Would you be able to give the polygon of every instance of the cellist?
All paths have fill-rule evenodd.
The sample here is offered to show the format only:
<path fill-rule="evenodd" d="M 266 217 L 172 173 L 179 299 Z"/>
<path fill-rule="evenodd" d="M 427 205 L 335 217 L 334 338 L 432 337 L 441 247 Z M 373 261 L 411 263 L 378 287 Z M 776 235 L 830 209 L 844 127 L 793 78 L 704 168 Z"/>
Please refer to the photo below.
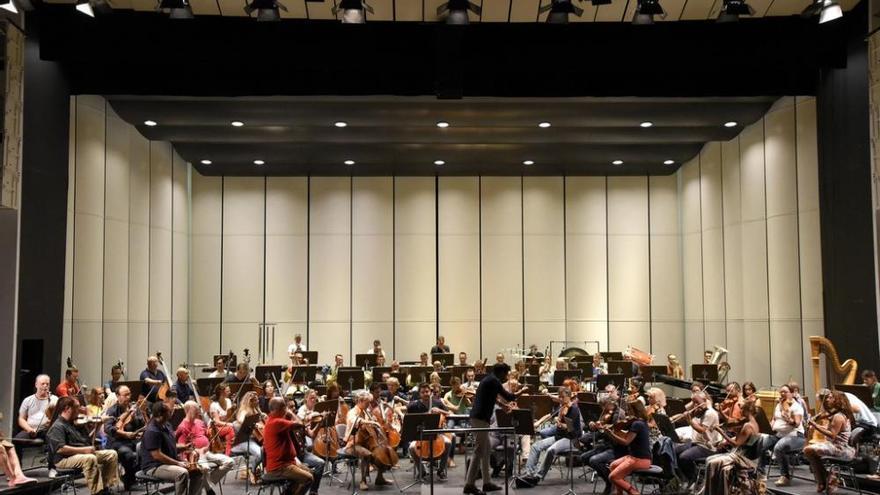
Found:
<path fill-rule="evenodd" d="M 448 408 L 438 399 L 433 398 L 430 385 L 426 383 L 421 383 L 418 387 L 418 400 L 411 401 L 407 406 L 407 413 L 433 413 L 445 415 L 449 413 Z M 444 443 L 444 448 L 438 464 L 438 478 L 444 481 L 447 477 L 447 468 L 450 450 L 451 450 L 451 440 L 444 435 L 440 435 Z M 418 473 L 418 477 L 424 476 L 423 467 L 421 462 L 417 454 L 417 446 L 419 442 L 414 441 L 409 444 L 409 452 L 414 464 L 417 466 Z"/>
<path fill-rule="evenodd" d="M 348 412 L 346 419 L 346 430 L 343 440 L 345 452 L 361 459 L 361 479 L 359 487 L 362 491 L 368 490 L 370 460 L 372 453 L 369 449 L 357 443 L 357 431 L 360 426 L 366 424 L 381 425 L 370 419 L 369 410 L 372 395 L 366 391 L 361 391 L 356 396 L 356 403 Z M 377 476 L 375 482 L 375 486 L 390 485 L 383 475 L 383 468 L 377 464 Z"/>

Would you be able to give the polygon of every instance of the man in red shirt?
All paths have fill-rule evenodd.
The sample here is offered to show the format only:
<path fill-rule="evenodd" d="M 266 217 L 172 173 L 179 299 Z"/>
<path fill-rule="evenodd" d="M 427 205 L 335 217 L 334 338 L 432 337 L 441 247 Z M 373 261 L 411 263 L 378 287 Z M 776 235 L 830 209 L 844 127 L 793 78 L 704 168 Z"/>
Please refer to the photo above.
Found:
<path fill-rule="evenodd" d="M 69 367 L 65 373 L 65 380 L 56 387 L 56 395 L 60 397 L 75 397 L 79 394 L 80 390 L 78 383 L 78 376 L 79 372 L 76 367 Z"/>
<path fill-rule="evenodd" d="M 311 471 L 299 461 L 292 437 L 292 430 L 298 423 L 292 420 L 292 415 L 287 409 L 286 402 L 281 398 L 276 397 L 270 401 L 268 419 L 265 424 L 264 431 L 265 472 L 263 476 L 264 480 L 281 479 L 288 479 L 296 483 L 293 489 L 293 495 L 301 495 L 307 492 L 313 482 L 313 477 Z"/>

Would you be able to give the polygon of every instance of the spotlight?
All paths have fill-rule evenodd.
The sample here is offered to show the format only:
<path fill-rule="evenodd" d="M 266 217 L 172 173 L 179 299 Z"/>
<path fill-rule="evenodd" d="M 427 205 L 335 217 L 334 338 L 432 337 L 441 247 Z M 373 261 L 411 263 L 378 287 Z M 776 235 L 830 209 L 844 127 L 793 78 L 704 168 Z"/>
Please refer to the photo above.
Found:
<path fill-rule="evenodd" d="M 723 7 L 717 19 L 718 23 L 738 22 L 740 16 L 752 16 L 755 14 L 755 10 L 743 0 L 723 0 Z"/>
<path fill-rule="evenodd" d="M 338 128 L 344 128 L 348 126 L 347 122 L 343 121 L 338 121 L 334 123 L 334 126 Z"/>
<path fill-rule="evenodd" d="M 5 2 L 1 3 L 0 4 L 0 8 L 1 8 L 14 14 L 18 14 L 18 10 L 13 0 L 6 0 Z"/>
<path fill-rule="evenodd" d="M 88 16 L 93 17 L 95 16 L 93 8 L 89 2 L 89 0 L 78 0 L 75 7 L 77 11 Z"/>
<path fill-rule="evenodd" d="M 287 8 L 276 0 L 253 0 L 244 7 L 244 12 L 250 17 L 253 12 L 257 11 L 257 21 L 279 21 L 281 20 L 279 9 L 287 11 Z"/>
<path fill-rule="evenodd" d="M 735 121 L 729 121 L 724 123 L 724 127 L 729 128 L 735 127 L 739 124 Z"/>
<path fill-rule="evenodd" d="M 522 163 L 527 166 L 533 165 L 535 162 L 532 160 L 524 160 Z"/>
<path fill-rule="evenodd" d="M 356 162 L 353 160 L 349 159 L 344 161 L 344 164 L 350 166 L 354 165 Z"/>
<path fill-rule="evenodd" d="M 445 161 L 443 160 L 436 160 L 432 163 L 437 166 L 441 166 L 445 164 Z"/>
<path fill-rule="evenodd" d="M 145 125 L 150 127 L 157 126 L 157 122 L 152 120 L 146 120 L 142 123 Z"/>
<path fill-rule="evenodd" d="M 814 0 L 812 4 L 805 9 L 801 14 L 802 17 L 808 18 L 818 14 L 819 16 L 819 23 L 822 24 L 835 20 L 843 16 L 842 10 L 839 4 L 836 0 Z"/>
<path fill-rule="evenodd" d="M 641 128 L 649 128 L 653 126 L 653 122 L 648 121 L 644 121 L 639 124 Z"/>
<path fill-rule="evenodd" d="M 447 128 L 451 125 L 448 122 L 444 121 L 438 121 L 435 125 L 439 128 Z"/>
<path fill-rule="evenodd" d="M 230 124 L 231 126 L 236 127 L 243 127 L 244 125 L 244 123 L 240 121 L 232 121 Z"/>
<path fill-rule="evenodd" d="M 552 123 L 544 121 L 546 122 L 540 122 L 538 125 L 539 128 L 547 128 L 551 127 L 551 124 Z"/>
<path fill-rule="evenodd" d="M 192 19 L 194 16 L 188 0 L 161 0 L 159 7 L 159 10 L 169 14 L 169 19 Z"/>
<path fill-rule="evenodd" d="M 664 165 L 672 165 L 676 162 L 674 160 L 668 159 L 663 162 Z"/>
<path fill-rule="evenodd" d="M 359 24 L 363 24 L 366 20 L 365 12 L 374 13 L 373 9 L 368 4 L 362 0 L 341 0 L 338 5 L 332 8 L 331 11 L 335 17 L 341 9 L 342 12 L 341 23 Z"/>
<path fill-rule="evenodd" d="M 612 162 L 613 165 L 618 166 L 623 165 L 624 162 L 622 160 L 618 159 L 614 160 Z"/>
<path fill-rule="evenodd" d="M 666 13 L 663 9 L 658 0 L 638 0 L 636 11 L 633 17 L 632 23 L 636 25 L 649 25 L 654 23 L 654 16 L 656 15 L 662 18 L 666 18 Z"/>
<path fill-rule="evenodd" d="M 211 165 L 212 163 L 212 161 L 207 159 L 204 159 L 200 161 L 201 164 L 206 165 Z"/>
<path fill-rule="evenodd" d="M 257 159 L 252 162 L 256 165 L 264 165 L 265 163 L 265 161 L 260 159 Z"/>
<path fill-rule="evenodd" d="M 469 24 L 468 13 L 469 10 L 477 15 L 481 15 L 481 7 L 467 0 L 450 0 L 437 8 L 438 17 L 445 12 L 449 12 L 446 20 L 446 24 L 455 25 L 465 25 Z"/>
<path fill-rule="evenodd" d="M 567 24 L 569 21 L 569 14 L 574 14 L 579 17 L 583 14 L 583 9 L 572 4 L 572 0 L 551 0 L 551 3 L 543 6 L 539 9 L 539 13 L 541 13 L 549 11 L 547 22 L 553 24 Z"/>

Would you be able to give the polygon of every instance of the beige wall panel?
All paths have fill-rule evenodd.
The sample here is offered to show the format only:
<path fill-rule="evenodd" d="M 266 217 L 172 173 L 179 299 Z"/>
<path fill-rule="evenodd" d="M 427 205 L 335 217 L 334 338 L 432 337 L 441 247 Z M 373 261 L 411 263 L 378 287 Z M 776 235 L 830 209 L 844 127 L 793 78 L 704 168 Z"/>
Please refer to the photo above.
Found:
<path fill-rule="evenodd" d="M 457 354 L 462 351 L 466 352 L 468 356 L 468 362 L 473 363 L 477 358 L 480 353 L 481 340 L 477 336 L 481 333 L 479 320 L 475 321 L 440 321 L 440 334 L 446 338 L 446 342 L 450 347 L 451 352 Z"/>
<path fill-rule="evenodd" d="M 403 321 L 398 320 L 395 327 L 394 346 L 394 355 L 396 360 L 405 360 L 409 361 L 418 360 L 421 352 L 428 352 L 435 341 L 436 331 L 435 323 L 431 322 Z"/>
<path fill-rule="evenodd" d="M 729 352 L 726 359 L 732 368 L 728 374 L 728 381 L 737 381 L 742 382 L 751 379 L 744 373 L 745 364 L 749 357 L 745 352 L 745 336 L 743 322 L 742 320 L 731 320 L 726 321 L 727 329 L 727 348 Z"/>
<path fill-rule="evenodd" d="M 341 234 L 347 237 L 350 235 L 351 182 L 349 178 L 323 177 L 315 177 L 310 179 L 311 196 L 310 217 L 310 229 L 311 235 Z"/>
<path fill-rule="evenodd" d="M 123 322 L 128 320 L 128 310 L 129 226 L 127 221 L 119 221 L 107 219 L 104 225 L 104 260 L 102 289 L 103 293 L 103 317 L 104 321 Z"/>
<path fill-rule="evenodd" d="M 705 344 L 707 350 L 713 350 L 716 345 L 727 348 L 726 342 L 728 335 L 727 325 L 725 320 L 711 320 L 707 319 L 704 323 Z"/>
<path fill-rule="evenodd" d="M 651 321 L 651 345 L 650 350 L 645 350 L 655 355 L 654 364 L 665 364 L 667 361 L 667 355 L 671 353 L 681 358 L 684 354 L 685 348 L 684 321 L 655 321 Z"/>
<path fill-rule="evenodd" d="M 703 301 L 704 318 L 708 320 L 721 320 L 725 319 L 724 282 L 724 252 L 722 226 L 723 222 L 721 146 L 717 141 L 706 145 L 700 154 L 700 194 L 701 200 L 700 205 L 702 237 L 701 241 L 702 251 Z M 708 342 L 724 345 L 724 341 L 717 341 L 717 335 L 707 335 Z"/>
<path fill-rule="evenodd" d="M 595 19 L 596 22 L 620 22 L 624 14 L 628 2 L 625 0 L 612 0 L 612 3 L 608 5 L 602 5 L 597 8 Z"/>
<path fill-rule="evenodd" d="M 203 323 L 220 322 L 221 264 L 221 236 L 209 235 L 211 236 L 193 236 L 191 240 L 193 255 L 191 265 L 191 276 L 190 287 L 191 293 L 190 314 L 189 318 L 191 322 Z"/>
<path fill-rule="evenodd" d="M 823 315 L 822 281 L 819 207 L 817 146 L 816 139 L 816 111 L 815 98 L 799 99 L 796 107 L 797 145 L 797 164 L 800 271 L 801 303 L 803 319 L 821 319 Z M 819 333 L 807 333 L 805 328 L 804 335 L 824 335 L 824 330 L 819 326 Z"/>
<path fill-rule="evenodd" d="M 803 342 L 801 324 L 800 320 L 770 320 L 770 351 L 772 358 L 772 384 L 779 385 L 793 380 L 803 384 L 804 355 L 803 350 L 798 344 Z"/>
<path fill-rule="evenodd" d="M 263 255 L 264 241 L 262 236 L 225 234 L 223 241 L 223 268 L 222 321 L 233 323 L 253 322 L 254 326 L 262 321 L 263 301 Z"/>
<path fill-rule="evenodd" d="M 76 127 L 75 168 L 76 191 L 74 208 L 76 212 L 100 216 L 104 216 L 105 152 L 105 114 L 103 104 L 99 109 L 84 103 L 83 97 L 77 98 Z"/>
<path fill-rule="evenodd" d="M 390 319 L 387 321 L 375 322 L 373 321 L 353 322 L 351 332 L 352 360 L 356 354 L 363 353 L 372 348 L 373 342 L 376 338 L 381 341 L 382 347 L 386 354 L 386 364 L 390 366 L 392 359 L 395 359 L 394 354 L 394 332 L 393 323 Z M 333 356 L 329 355 L 323 356 L 318 355 L 321 363 L 333 363 Z M 347 348 L 343 355 L 347 356 Z M 428 340 L 425 342 L 432 342 Z"/>
<path fill-rule="evenodd" d="M 658 176 L 650 177 L 650 235 L 680 235 L 679 198 L 676 174 L 668 176 Z"/>
<path fill-rule="evenodd" d="M 264 177 L 226 177 L 224 181 L 223 206 L 223 237 L 249 235 L 262 237 L 264 233 Z"/>
<path fill-rule="evenodd" d="M 98 321 L 76 319 L 72 322 L 71 333 L 71 351 L 70 356 L 75 364 L 80 368 L 80 382 L 87 385 L 103 383 L 100 370 L 101 362 L 98 354 L 103 347 L 102 342 L 102 323 Z M 53 390 L 63 376 L 63 371 L 61 377 L 52 377 L 52 384 Z M 64 360 L 69 356 L 62 356 L 62 371 L 64 368 Z"/>
<path fill-rule="evenodd" d="M 701 229 L 704 231 L 718 229 L 722 227 L 723 212 L 722 207 L 722 151 L 720 142 L 711 142 L 706 144 L 700 154 L 700 211 Z"/>
<path fill-rule="evenodd" d="M 766 227 L 765 222 L 757 221 L 744 223 L 742 232 L 743 244 L 743 309 L 744 319 L 749 320 L 759 319 L 766 320 L 768 316 L 767 267 L 766 234 Z"/>
<path fill-rule="evenodd" d="M 816 117 L 816 104 L 814 98 L 799 98 L 796 107 L 796 154 L 798 194 L 797 192 L 798 206 L 801 211 L 818 210 L 819 206 L 819 189 Z"/>
<path fill-rule="evenodd" d="M 535 22 L 538 16 L 538 12 L 539 2 L 535 0 L 511 0 L 510 22 Z M 590 18 L 592 20 L 594 13 L 591 13 Z"/>
<path fill-rule="evenodd" d="M 761 220 L 765 218 L 764 158 L 763 122 L 760 121 L 744 129 L 740 136 L 740 154 L 741 160 L 740 164 L 742 221 Z"/>
<path fill-rule="evenodd" d="M 105 218 L 129 222 L 129 188 L 130 176 L 129 165 L 131 149 L 129 131 L 134 129 L 130 126 L 116 117 L 110 117 L 107 130 L 106 168 L 105 173 L 106 184 L 105 199 Z"/>
<path fill-rule="evenodd" d="M 170 144 L 161 142 L 150 142 L 150 226 L 156 228 L 170 230 L 172 226 L 172 178 L 171 149 Z"/>
<path fill-rule="evenodd" d="M 721 320 L 725 319 L 726 310 L 725 305 L 724 260 L 725 256 L 723 238 L 723 233 L 721 229 L 713 229 L 703 233 L 702 239 L 703 261 L 703 284 L 704 317 L 711 320 Z"/>
<path fill-rule="evenodd" d="M 189 341 L 191 344 L 188 348 L 189 359 L 191 363 L 211 363 L 214 354 L 218 354 L 221 350 L 219 338 L 220 336 L 220 326 L 219 322 L 205 323 L 199 323 L 191 321 L 188 326 L 189 334 Z M 199 372 L 195 376 L 197 377 L 208 376 Z"/>
<path fill-rule="evenodd" d="M 701 250 L 702 246 L 702 236 L 698 233 L 689 233 L 684 235 L 682 240 L 683 264 L 682 274 L 683 278 L 684 314 L 686 320 L 702 320 L 704 316 L 702 300 L 703 295 Z"/>
<path fill-rule="evenodd" d="M 224 320 L 222 325 L 221 340 L 221 347 L 226 354 L 230 349 L 242 359 L 243 353 L 243 349 L 247 348 L 254 359 L 257 355 L 259 337 L 258 322 L 228 322 Z"/>
<path fill-rule="evenodd" d="M 423 21 L 423 3 L 419 0 L 403 0 L 395 2 L 395 19 L 398 21 Z"/>
<path fill-rule="evenodd" d="M 633 346 L 639 349 L 644 350 L 650 348 L 650 321 L 610 321 L 610 334 L 609 349 L 613 351 L 621 351 L 625 350 L 627 346 Z"/>
<path fill-rule="evenodd" d="M 797 219 L 794 215 L 788 215 L 768 219 L 767 224 L 768 239 L 769 295 L 769 310 L 771 319 L 797 319 L 801 318 L 800 303 L 800 298 Z"/>
<path fill-rule="evenodd" d="M 144 368 L 147 357 L 156 350 L 149 350 L 149 324 L 146 322 L 139 322 L 129 321 L 127 330 L 128 334 L 127 344 L 127 348 L 128 361 L 125 361 L 126 371 L 131 374 L 130 376 L 138 375 Z"/>
<path fill-rule="evenodd" d="M 148 343 L 146 351 L 148 355 L 153 355 L 157 352 L 162 352 L 164 360 L 168 360 L 173 353 L 172 344 L 171 325 L 170 321 L 151 320 L 148 325 L 149 329 Z M 134 356 L 131 361 L 145 364 L 146 356 Z M 142 366 L 139 370 L 143 370 Z"/>
<path fill-rule="evenodd" d="M 286 235 L 306 235 L 308 231 L 308 179 L 303 177 L 268 177 L 267 182 L 266 199 L 267 203 L 266 232 L 267 236 Z"/>
<path fill-rule="evenodd" d="M 767 321 L 746 320 L 743 325 L 744 329 L 743 333 L 745 337 L 745 355 L 748 357 L 745 362 L 744 371 L 744 375 L 750 380 L 756 383 L 759 388 L 771 386 L 770 367 L 770 350 L 769 325 Z"/>
<path fill-rule="evenodd" d="M 689 0 L 685 5 L 681 13 L 680 20 L 703 20 L 707 19 L 712 8 L 713 4 L 713 0 Z"/>
<path fill-rule="evenodd" d="M 74 205 L 76 177 L 75 165 L 76 151 L 76 125 L 76 97 L 72 95 L 69 99 L 69 113 L 71 122 L 69 126 L 68 155 L 68 177 L 66 231 L 65 250 L 65 277 L 64 300 L 63 319 L 67 324 L 64 332 L 62 349 L 67 351 L 65 355 L 69 354 L 70 334 L 70 324 L 72 309 L 73 277 L 73 250 L 74 244 L 73 240 L 74 222 Z"/>
<path fill-rule="evenodd" d="M 497 352 L 504 352 L 507 362 L 511 362 L 511 350 L 523 346 L 523 326 L 521 322 L 510 322 L 490 321 L 484 320 L 482 324 L 482 357 L 488 357 L 490 363 L 494 361 L 494 357 Z"/>
<path fill-rule="evenodd" d="M 679 322 L 683 320 L 683 297 L 681 253 L 681 237 L 672 235 L 650 236 L 650 250 L 651 260 L 650 264 L 651 272 L 651 318 L 652 322 L 663 321 L 674 321 Z"/>
<path fill-rule="evenodd" d="M 311 322 L 350 322 L 350 237 L 337 235 L 332 236 L 318 235 L 312 235 L 310 239 L 309 255 L 310 273 L 309 293 L 310 317 Z M 310 337 L 314 333 L 310 330 Z"/>
<path fill-rule="evenodd" d="M 192 178 L 192 232 L 193 236 L 202 235 L 220 235 L 222 227 L 222 178 L 216 177 L 203 176 L 195 172 Z"/>
<path fill-rule="evenodd" d="M 771 218 L 780 215 L 791 214 L 797 211 L 797 180 L 795 118 L 794 107 L 790 106 L 770 112 L 765 117 L 765 141 L 767 217 Z"/>
<path fill-rule="evenodd" d="M 823 306 L 821 260 L 820 229 L 819 211 L 801 213 L 799 222 L 800 246 L 800 278 L 802 317 L 806 318 L 823 319 Z"/>
<path fill-rule="evenodd" d="M 190 229 L 190 209 L 189 205 L 190 189 L 190 166 L 175 152 L 173 155 L 173 176 L 172 203 L 173 207 L 172 218 L 172 228 L 175 232 L 188 233 Z"/>
<path fill-rule="evenodd" d="M 608 177 L 608 236 L 619 235 L 646 235 L 648 231 L 648 206 L 647 183 L 646 177 Z"/>
<path fill-rule="evenodd" d="M 564 321 L 529 321 L 527 320 L 525 324 L 525 332 L 524 347 L 534 344 L 543 349 L 549 345 L 550 341 L 561 341 L 566 340 L 566 325 Z"/>
<path fill-rule="evenodd" d="M 394 251 L 394 317 L 397 323 L 395 339 L 396 354 L 406 357 L 408 352 L 426 345 L 424 341 L 413 340 L 421 338 L 427 323 L 436 324 L 436 256 L 434 178 L 396 178 L 394 185 L 394 202 L 395 228 Z M 400 332 L 403 323 L 412 323 L 413 332 Z"/>
<path fill-rule="evenodd" d="M 150 236 L 148 227 L 140 224 L 129 224 L 129 242 L 128 315 L 129 321 L 147 322 L 149 317 L 149 240 Z"/>
<path fill-rule="evenodd" d="M 703 361 L 703 353 L 706 348 L 705 335 L 705 322 L 702 320 L 685 320 L 684 326 L 685 332 L 685 356 L 682 361 L 687 376 L 691 376 L 691 364 L 701 364 Z"/>
<path fill-rule="evenodd" d="M 681 188 L 682 248 L 682 270 L 683 304 L 685 327 L 685 354 L 680 357 L 683 365 L 689 370 L 691 363 L 701 363 L 705 339 L 704 330 L 702 248 L 702 239 L 700 215 L 701 211 L 701 182 L 699 157 L 697 157 L 682 166 L 680 170 Z"/>
<path fill-rule="evenodd" d="M 566 266 L 567 296 L 566 313 L 568 324 L 568 338 L 572 340 L 581 340 L 581 335 L 592 337 L 585 340 L 593 340 L 598 328 L 602 327 L 601 335 L 604 349 L 607 338 L 608 301 L 606 218 L 606 179 L 602 177 L 570 177 L 565 180 L 566 252 Z M 574 322 L 583 322 L 583 325 L 571 326 Z"/>
<path fill-rule="evenodd" d="M 482 12 L 480 18 L 481 22 L 507 22 L 509 13 L 511 8 L 511 0 L 484 0 L 482 3 Z"/>
<path fill-rule="evenodd" d="M 604 236 L 607 230 L 606 177 L 567 177 L 565 181 L 566 193 L 566 231 L 567 235 L 578 234 L 600 234 Z"/>
<path fill-rule="evenodd" d="M 484 322 L 491 321 L 522 322 L 522 263 L 521 236 L 508 235 L 504 236 L 499 235 L 489 236 L 483 236 L 482 243 L 482 317 Z"/>
<path fill-rule="evenodd" d="M 150 235 L 150 280 L 149 321 L 150 325 L 149 346 L 151 352 L 161 351 L 169 358 L 171 354 L 171 336 L 170 331 L 171 309 L 171 277 L 172 267 L 171 244 L 172 240 L 170 231 L 161 229 L 151 228 Z"/>
<path fill-rule="evenodd" d="M 103 238 L 104 234 L 103 219 L 97 216 L 86 214 L 76 213 L 74 217 L 75 226 L 74 233 L 74 256 L 73 295 L 72 299 L 73 305 L 72 317 L 73 321 L 101 321 L 102 315 L 103 252 Z"/>
<path fill-rule="evenodd" d="M 535 342 L 542 348 L 551 340 L 565 340 L 565 262 L 563 180 L 557 177 L 524 178 L 523 208 L 524 250 L 523 255 L 524 273 L 526 336 L 526 343 Z"/>
<path fill-rule="evenodd" d="M 608 246 L 609 312 L 611 321 L 630 322 L 650 322 L 648 236 L 642 236 L 610 236 Z"/>
<path fill-rule="evenodd" d="M 393 200 L 393 179 L 389 177 L 380 178 L 355 178 L 353 186 L 353 200 L 352 277 L 352 322 L 371 323 L 381 323 L 388 328 L 392 328 L 394 301 L 394 270 L 393 217 L 394 213 Z M 374 340 L 368 335 L 352 335 L 357 342 L 366 342 L 364 349 Z"/>
<path fill-rule="evenodd" d="M 100 369 L 95 368 L 99 375 L 99 381 L 83 382 L 89 385 L 103 384 L 110 376 L 110 369 L 116 362 L 120 360 L 127 365 L 129 361 L 127 357 L 128 347 L 128 323 L 124 321 L 111 322 L 105 321 L 103 325 L 102 347 L 100 349 L 101 356 Z M 87 364 L 90 366 L 94 365 L 95 361 L 91 361 Z"/>
<path fill-rule="evenodd" d="M 598 350 L 604 351 L 609 350 L 608 343 L 608 325 L 607 321 L 596 322 L 578 321 L 567 321 L 567 340 L 573 341 L 572 345 L 581 346 L 590 353 L 596 352 Z M 554 353 L 557 353 L 562 349 L 558 346 L 554 346 Z"/>
<path fill-rule="evenodd" d="M 172 305 L 172 338 L 173 352 L 171 356 L 175 367 L 182 362 L 188 362 L 189 286 L 189 235 L 185 232 L 173 232 L 172 287 L 173 300 Z M 199 345 L 195 341 L 193 345 Z"/>
<path fill-rule="evenodd" d="M 722 143 L 724 228 L 725 309 L 728 321 L 736 319 L 741 320 L 743 316 L 742 307 L 742 244 L 741 208 L 739 138 Z"/>
<path fill-rule="evenodd" d="M 515 235 L 520 236 L 522 232 L 522 188 L 521 177 L 483 177 L 481 181 L 481 196 L 482 233 L 484 237 L 492 235 Z"/>

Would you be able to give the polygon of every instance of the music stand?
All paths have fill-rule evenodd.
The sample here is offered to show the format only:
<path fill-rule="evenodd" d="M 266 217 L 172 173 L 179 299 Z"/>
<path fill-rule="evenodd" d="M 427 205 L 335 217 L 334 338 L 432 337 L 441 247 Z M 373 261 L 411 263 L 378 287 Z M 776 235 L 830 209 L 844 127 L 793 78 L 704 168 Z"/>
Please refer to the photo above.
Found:
<path fill-rule="evenodd" d="M 597 376 L 597 392 L 602 392 L 608 384 L 614 384 L 617 390 L 623 392 L 625 381 L 625 376 L 621 374 L 605 374 Z"/>
<path fill-rule="evenodd" d="M 330 413 L 322 419 L 322 424 L 325 429 L 335 428 L 336 418 L 339 406 L 339 399 L 332 400 L 327 400 L 316 403 L 314 408 L 314 412 L 319 413 Z M 328 476 L 342 484 L 342 480 L 334 476 L 334 469 L 329 457 L 330 451 L 329 445 L 332 440 L 331 434 L 325 434 L 320 441 L 317 434 L 313 440 L 315 442 L 323 441 L 325 446 L 326 457 L 323 457 L 325 464 L 324 476 Z"/>
<path fill-rule="evenodd" d="M 451 371 L 453 375 L 459 377 L 464 383 L 464 376 L 468 369 L 473 369 L 473 366 L 467 365 L 453 365 Z"/>
<path fill-rule="evenodd" d="M 261 420 L 261 413 L 256 413 L 245 417 L 239 429 L 236 433 L 234 440 L 235 445 L 244 442 L 248 442 L 245 458 L 246 464 L 249 465 L 250 449 L 250 443 L 252 440 L 252 434 L 254 426 Z M 245 493 L 248 493 L 249 483 L 249 476 L 247 476 L 245 480 Z"/>
<path fill-rule="evenodd" d="M 414 366 L 409 368 L 409 373 L 413 378 L 413 383 L 416 384 L 424 383 L 429 381 L 430 375 L 434 370 L 432 366 Z"/>
<path fill-rule="evenodd" d="M 450 387 L 451 383 L 452 373 L 448 371 L 441 371 L 443 372 L 438 372 L 439 377 L 441 386 L 446 387 Z"/>
<path fill-rule="evenodd" d="M 521 377 L 522 383 L 530 387 L 533 387 L 536 392 L 540 386 L 540 377 L 536 375 L 526 375 Z"/>
<path fill-rule="evenodd" d="M 132 397 L 136 397 L 142 395 L 142 382 L 138 380 L 133 381 L 121 381 L 114 383 L 115 387 L 114 392 L 121 386 L 125 385 L 130 389 Z"/>
<path fill-rule="evenodd" d="M 711 382 L 717 382 L 718 378 L 718 364 L 694 364 L 692 367 L 692 380 L 701 381 L 704 385 L 708 385 Z"/>
<path fill-rule="evenodd" d="M 293 367 L 292 379 L 292 383 L 310 383 L 315 381 L 318 367 L 313 365 L 300 365 Z"/>
<path fill-rule="evenodd" d="M 509 413 L 504 408 L 496 410 L 496 419 L 498 427 L 512 427 L 514 430 L 514 449 L 519 443 L 519 437 L 522 435 L 532 436 L 536 434 L 534 427 L 534 421 L 531 409 L 512 409 Z M 517 477 L 521 476 L 520 466 L 520 462 L 514 462 L 514 476 L 509 483 L 515 483 Z M 505 459 L 507 459 L 507 454 L 505 451 Z"/>
<path fill-rule="evenodd" d="M 318 351 L 299 351 L 305 361 L 311 365 L 317 365 L 318 359 Z"/>
<path fill-rule="evenodd" d="M 553 398 L 547 395 L 523 395 L 516 400 L 520 408 L 530 410 L 534 418 L 539 418 L 551 413 L 555 406 Z"/>
<path fill-rule="evenodd" d="M 592 379 L 593 375 L 593 369 L 592 362 L 577 362 L 573 363 L 574 369 L 582 371 L 582 380 L 585 381 Z"/>
<path fill-rule="evenodd" d="M 387 373 L 391 373 L 391 366 L 373 366 L 372 371 L 374 381 L 381 381 L 382 374 Z"/>
<path fill-rule="evenodd" d="M 609 374 L 618 374 L 622 375 L 626 378 L 633 378 L 633 366 L 632 362 L 624 360 L 609 360 L 607 363 L 607 367 Z"/>
<path fill-rule="evenodd" d="M 576 397 L 579 402 L 583 401 L 584 402 L 597 402 L 597 394 L 593 392 L 577 392 Z"/>
<path fill-rule="evenodd" d="M 865 385 L 857 384 L 836 384 L 832 387 L 836 390 L 843 392 L 847 392 L 855 396 L 867 405 L 873 403 L 871 389 Z"/>
<path fill-rule="evenodd" d="M 404 372 L 400 372 L 396 373 L 391 373 L 391 377 L 393 377 L 397 379 L 400 384 L 401 387 L 404 388 L 407 386 L 407 378 L 408 374 Z"/>
<path fill-rule="evenodd" d="M 354 370 L 340 370 L 337 374 L 337 383 L 344 392 L 351 393 L 353 390 L 364 389 L 364 372 L 360 369 L 356 369 Z"/>
<path fill-rule="evenodd" d="M 623 361 L 623 353 L 616 351 L 609 351 L 604 353 L 601 353 L 603 358 L 606 362 L 611 361 Z"/>
<path fill-rule="evenodd" d="M 214 378 L 200 378 L 196 380 L 196 386 L 199 392 L 199 395 L 205 397 L 209 397 L 213 396 L 216 386 L 224 381 L 225 377 L 218 377 Z"/>
<path fill-rule="evenodd" d="M 182 422 L 185 417 L 185 410 L 181 407 L 176 407 L 173 411 L 169 420 L 170 425 L 176 430 L 177 426 Z"/>
<path fill-rule="evenodd" d="M 639 366 L 639 372 L 644 382 L 657 382 L 655 376 L 659 374 L 665 375 L 667 372 L 667 366 L 663 365 L 649 365 L 645 366 Z"/>
<path fill-rule="evenodd" d="M 445 368 L 448 367 L 453 366 L 454 362 L 454 354 L 450 353 L 438 353 L 436 354 L 431 354 L 431 362 L 440 361 L 442 366 Z"/>
<path fill-rule="evenodd" d="M 378 356 L 375 354 L 370 353 L 366 354 L 355 354 L 355 363 L 356 367 L 369 369 L 376 365 Z"/>
<path fill-rule="evenodd" d="M 580 379 L 582 372 L 578 369 L 573 370 L 569 369 L 570 370 L 555 370 L 553 380 L 553 385 L 558 386 L 563 385 L 564 381 L 571 378 L 576 378 L 580 383 Z"/>
<path fill-rule="evenodd" d="M 283 372 L 285 368 L 283 365 L 258 365 L 255 369 L 254 375 L 257 380 L 262 383 L 269 379 L 269 375 L 274 375 L 277 383 L 280 383 Z"/>
<path fill-rule="evenodd" d="M 438 429 L 440 422 L 440 414 L 422 413 L 406 413 L 403 418 L 403 423 L 401 427 L 401 443 L 406 446 L 407 451 L 410 442 L 424 440 L 431 441 L 435 435 L 431 434 L 426 435 L 422 434 L 424 430 Z M 424 482 L 423 477 L 419 477 L 412 483 L 400 489 L 401 493 L 413 486 Z M 433 466 L 431 468 L 431 477 L 433 480 Z"/>
<path fill-rule="evenodd" d="M 541 363 L 535 363 L 533 364 L 529 363 L 525 365 L 527 369 L 527 374 L 530 375 L 536 376 L 540 374 Z"/>
<path fill-rule="evenodd" d="M 585 423 L 592 421 L 598 421 L 601 416 L 603 408 L 601 404 L 595 402 L 591 402 L 583 401 L 578 400 L 578 407 L 580 411 Z"/>

